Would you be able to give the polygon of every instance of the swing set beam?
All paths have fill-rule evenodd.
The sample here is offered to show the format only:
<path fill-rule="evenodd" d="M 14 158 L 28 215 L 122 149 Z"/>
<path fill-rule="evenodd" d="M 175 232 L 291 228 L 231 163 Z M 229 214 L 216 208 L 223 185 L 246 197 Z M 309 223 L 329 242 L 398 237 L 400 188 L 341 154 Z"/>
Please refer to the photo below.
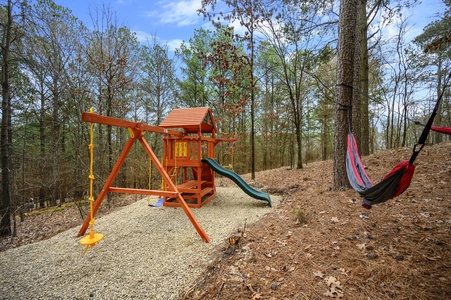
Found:
<path fill-rule="evenodd" d="M 162 133 L 160 134 L 166 133 L 175 136 L 179 137 L 183 137 L 183 132 L 179 131 L 167 129 L 161 127 L 149 125 L 139 122 L 134 122 L 116 118 L 101 115 L 89 112 L 82 112 L 82 120 L 85 122 L 101 124 L 120 127 L 127 128 L 135 129 L 139 130 L 143 132 L 145 131 L 149 132 Z"/>
<path fill-rule="evenodd" d="M 130 132 L 130 136 L 119 157 L 108 177 L 95 202 L 92 209 L 92 218 L 93 218 L 103 200 L 108 192 L 112 192 L 138 194 L 174 196 L 177 200 L 199 235 L 204 241 L 208 243 L 210 239 L 200 225 L 179 191 L 145 139 L 144 134 L 146 131 L 166 134 L 182 137 L 183 133 L 179 131 L 166 129 L 160 127 L 147 125 L 139 122 L 133 122 L 115 118 L 100 115 L 90 112 L 82 113 L 82 121 L 87 122 L 107 125 L 127 128 Z M 120 188 L 111 186 L 130 151 L 135 141 L 139 141 L 163 178 L 168 186 L 167 191 L 151 190 L 144 190 L 125 188 Z M 83 236 L 88 228 L 91 219 L 91 215 L 88 215 L 85 220 L 77 236 Z"/>

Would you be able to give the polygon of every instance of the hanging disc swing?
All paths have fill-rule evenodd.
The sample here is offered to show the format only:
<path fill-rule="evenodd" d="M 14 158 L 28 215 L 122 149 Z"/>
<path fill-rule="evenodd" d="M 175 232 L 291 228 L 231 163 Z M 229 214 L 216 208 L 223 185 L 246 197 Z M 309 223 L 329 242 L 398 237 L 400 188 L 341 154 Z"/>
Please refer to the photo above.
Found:
<path fill-rule="evenodd" d="M 93 204 L 94 200 L 93 193 L 93 183 L 94 179 L 93 170 L 93 156 L 94 158 L 93 151 L 94 146 L 93 143 L 93 122 L 90 125 L 90 143 L 88 147 L 90 154 L 90 170 L 89 181 L 90 179 L 89 188 L 90 214 L 90 220 L 89 224 L 90 226 L 90 230 L 89 234 L 80 240 L 80 244 L 85 246 L 84 252 L 85 254 L 89 247 L 93 247 L 98 242 L 103 239 L 103 234 L 96 234 L 94 230 L 94 224 L 95 222 L 93 214 Z M 93 109 L 91 108 L 90 112 L 93 113 Z"/>

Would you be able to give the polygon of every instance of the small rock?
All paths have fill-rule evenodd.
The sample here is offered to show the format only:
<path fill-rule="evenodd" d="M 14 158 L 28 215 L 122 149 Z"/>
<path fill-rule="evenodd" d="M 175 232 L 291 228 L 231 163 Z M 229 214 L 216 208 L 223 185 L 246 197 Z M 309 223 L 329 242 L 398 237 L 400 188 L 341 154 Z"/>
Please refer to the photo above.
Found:
<path fill-rule="evenodd" d="M 397 254 L 399 255 L 395 255 L 394 258 L 395 260 L 399 261 L 403 261 L 404 260 L 404 256 L 401 254 Z"/>
<path fill-rule="evenodd" d="M 374 239 L 374 235 L 373 237 L 371 233 L 365 231 L 364 234 L 366 238 L 370 239 Z"/>
<path fill-rule="evenodd" d="M 367 255 L 368 259 L 374 259 L 378 258 L 378 257 L 377 253 L 373 252 L 372 252 Z"/>
<path fill-rule="evenodd" d="M 272 290 L 276 290 L 278 286 L 278 283 L 276 282 L 272 282 L 270 287 L 271 287 Z"/>
<path fill-rule="evenodd" d="M 358 216 L 363 219 L 368 219 L 369 217 L 364 213 L 362 213 Z"/>

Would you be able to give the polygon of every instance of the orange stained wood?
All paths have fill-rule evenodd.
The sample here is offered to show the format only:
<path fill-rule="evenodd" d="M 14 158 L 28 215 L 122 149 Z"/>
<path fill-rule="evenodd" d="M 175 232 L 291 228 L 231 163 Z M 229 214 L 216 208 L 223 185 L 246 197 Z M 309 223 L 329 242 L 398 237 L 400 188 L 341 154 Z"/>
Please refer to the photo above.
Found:
<path fill-rule="evenodd" d="M 156 128 L 140 123 L 131 122 L 114 118 L 97 115 L 93 113 L 83 114 L 83 121 L 88 122 L 97 123 L 130 128 L 132 132 L 117 161 L 109 175 L 93 206 L 92 217 L 96 214 L 100 205 L 108 192 L 116 192 L 140 194 L 150 194 L 176 196 L 177 200 L 199 235 L 206 243 L 210 242 L 209 238 L 190 210 L 188 205 L 160 162 L 143 136 L 143 133 L 147 130 Z M 136 189 L 115 188 L 111 186 L 128 155 L 132 147 L 136 141 L 139 141 L 162 177 L 168 184 L 168 191 L 164 192 L 158 191 L 144 190 L 140 192 Z M 78 234 L 78 237 L 84 235 L 88 227 L 91 220 L 91 215 L 88 215 L 85 220 Z"/>
<path fill-rule="evenodd" d="M 215 133 L 216 129 L 213 117 L 210 108 L 206 107 L 199 107 L 195 108 L 185 108 L 175 109 L 171 111 L 163 122 L 158 126 L 165 128 L 184 128 L 186 133 L 198 133 L 199 129 L 200 129 L 202 133 Z"/>
<path fill-rule="evenodd" d="M 183 133 L 179 131 L 171 130 L 145 124 L 138 122 L 134 122 L 107 116 L 99 115 L 94 113 L 88 112 L 82 112 L 82 120 L 85 122 L 95 123 L 121 127 L 135 129 L 140 131 L 144 131 L 160 133 L 164 133 L 180 137 L 183 136 Z"/>

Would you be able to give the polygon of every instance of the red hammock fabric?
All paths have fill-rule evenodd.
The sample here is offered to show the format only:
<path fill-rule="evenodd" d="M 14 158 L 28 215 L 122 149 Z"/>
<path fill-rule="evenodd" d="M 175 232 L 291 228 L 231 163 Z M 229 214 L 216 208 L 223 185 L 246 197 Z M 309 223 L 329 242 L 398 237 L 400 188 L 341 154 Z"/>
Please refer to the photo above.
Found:
<path fill-rule="evenodd" d="M 415 165 L 410 165 L 412 166 L 408 166 L 409 160 L 405 160 L 395 166 L 384 178 L 385 179 L 395 173 L 405 168 L 405 172 L 402 177 L 398 182 L 398 186 L 392 198 L 396 197 L 405 191 L 409 186 L 413 177 L 415 169 Z"/>
<path fill-rule="evenodd" d="M 443 127 L 435 126 L 431 126 L 431 130 L 442 133 L 451 135 L 451 127 Z"/>

